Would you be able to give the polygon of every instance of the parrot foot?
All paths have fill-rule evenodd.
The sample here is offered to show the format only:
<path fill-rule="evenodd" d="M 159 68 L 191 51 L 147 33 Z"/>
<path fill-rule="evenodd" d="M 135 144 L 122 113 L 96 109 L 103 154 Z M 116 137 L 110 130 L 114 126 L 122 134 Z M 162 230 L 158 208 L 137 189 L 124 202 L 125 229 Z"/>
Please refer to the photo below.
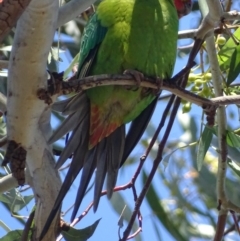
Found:
<path fill-rule="evenodd" d="M 51 96 L 47 90 L 42 88 L 41 88 L 39 89 L 38 89 L 37 93 L 37 97 L 41 100 L 42 100 L 48 105 L 52 104 L 53 101 L 52 100 Z"/>
<path fill-rule="evenodd" d="M 130 69 L 128 69 L 126 70 L 122 73 L 126 75 L 130 75 L 135 79 L 137 86 L 138 87 L 134 90 L 137 90 L 140 86 L 141 83 L 144 79 L 144 74 L 136 70 Z M 129 88 L 132 89 L 132 88 L 133 87 Z"/>

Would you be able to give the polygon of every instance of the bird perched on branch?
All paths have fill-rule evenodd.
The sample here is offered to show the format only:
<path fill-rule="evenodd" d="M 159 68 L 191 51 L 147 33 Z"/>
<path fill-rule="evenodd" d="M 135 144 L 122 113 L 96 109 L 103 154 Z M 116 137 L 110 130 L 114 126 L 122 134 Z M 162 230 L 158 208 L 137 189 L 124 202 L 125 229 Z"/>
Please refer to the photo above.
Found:
<path fill-rule="evenodd" d="M 94 194 L 94 211 L 97 209 L 105 177 L 108 197 L 110 198 L 116 183 L 119 168 L 124 162 L 141 137 L 150 119 L 155 107 L 158 95 L 148 88 L 123 86 L 99 86 L 85 91 L 66 100 L 54 104 L 53 109 L 59 111 L 68 116 L 48 142 L 53 143 L 67 133 L 73 131 L 56 165 L 57 169 L 73 154 L 72 161 L 54 206 L 41 235 L 43 237 L 61 205 L 62 201 L 78 174 L 82 169 L 80 183 L 71 220 L 75 218 L 80 205 L 93 174 L 96 168 Z M 171 77 L 176 58 L 178 27 L 178 19 L 188 13 L 191 9 L 191 0 L 104 0 L 99 5 L 96 12 L 91 18 L 84 31 L 81 41 L 78 75 L 79 79 L 85 76 L 105 74 L 122 74 L 125 70 L 138 80 L 141 79 L 141 74 L 155 78 L 166 79 Z M 132 122 L 129 131 L 125 135 L 125 124 Z"/>

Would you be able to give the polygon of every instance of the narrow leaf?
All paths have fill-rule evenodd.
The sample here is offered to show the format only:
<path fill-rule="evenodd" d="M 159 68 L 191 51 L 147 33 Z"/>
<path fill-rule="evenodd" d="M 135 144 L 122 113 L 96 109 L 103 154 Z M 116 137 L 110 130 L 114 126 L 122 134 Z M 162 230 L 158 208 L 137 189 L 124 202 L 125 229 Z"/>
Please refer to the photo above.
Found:
<path fill-rule="evenodd" d="M 229 72 L 228 70 L 227 84 L 228 86 L 236 79 L 240 72 L 240 46 L 237 46 L 234 51 L 231 58 Z"/>
<path fill-rule="evenodd" d="M 7 233 L 7 235 L 3 236 L 5 237 L 0 238 L 0 241 L 17 241 L 21 240 L 23 230 L 13 230 L 15 231 L 11 231 Z"/>
<path fill-rule="evenodd" d="M 64 76 L 63 77 L 64 79 L 68 77 L 68 75 L 72 72 L 74 65 L 78 63 L 79 57 L 79 52 L 74 58 L 68 67 L 64 72 Z"/>
<path fill-rule="evenodd" d="M 11 211 L 15 213 L 17 212 L 26 206 L 34 197 L 34 195 L 24 196 L 22 196 L 19 192 L 14 189 L 12 189 L 7 192 L 7 193 L 2 194 L 2 196 L 0 198 L 1 201 L 7 200 L 9 201 L 4 203 L 7 203 Z"/>
<path fill-rule="evenodd" d="M 240 177 L 240 166 L 235 162 L 229 158 L 227 158 L 227 162 L 231 169 Z"/>
<path fill-rule="evenodd" d="M 61 232 L 61 233 L 66 241 L 77 241 L 75 240 L 81 241 L 85 241 L 89 239 L 93 234 L 95 231 L 96 227 L 97 227 L 100 220 L 99 218 L 98 220 L 93 223 L 92 225 L 87 227 L 83 229 L 75 229 L 71 227 L 67 232 L 65 231 Z"/>
<path fill-rule="evenodd" d="M 227 137 L 226 135 L 227 143 L 228 145 L 232 147 L 240 147 L 240 136 L 231 131 L 227 131 Z"/>
<path fill-rule="evenodd" d="M 218 54 L 218 57 L 219 65 L 222 71 L 225 71 L 229 69 L 231 61 L 232 56 L 237 46 L 235 42 L 234 42 L 232 38 L 229 38 L 225 45 L 222 47 Z M 239 39 L 240 39 L 240 28 L 239 28 L 234 32 L 234 36 Z"/>
<path fill-rule="evenodd" d="M 202 167 L 203 161 L 207 152 L 207 151 L 209 148 L 210 144 L 212 140 L 213 133 L 213 129 L 208 127 L 209 126 L 205 126 L 204 130 L 203 131 L 199 142 L 197 156 L 197 165 L 198 171 L 200 171 Z"/>
<path fill-rule="evenodd" d="M 1 219 L 0 222 L 0 227 L 2 227 L 6 232 L 10 232 L 11 230 Z"/>
<path fill-rule="evenodd" d="M 169 214 L 165 211 L 163 206 L 162 206 L 159 198 L 157 194 L 154 189 L 153 185 L 150 185 L 146 198 L 153 212 L 161 223 L 163 224 L 166 229 L 176 240 L 181 241 L 185 241 L 189 240 L 189 239 L 183 236 L 184 235 L 180 233 L 179 228 L 174 224 L 174 220 L 172 220 Z M 145 183 L 147 176 L 145 172 L 143 172 L 143 183 Z"/>

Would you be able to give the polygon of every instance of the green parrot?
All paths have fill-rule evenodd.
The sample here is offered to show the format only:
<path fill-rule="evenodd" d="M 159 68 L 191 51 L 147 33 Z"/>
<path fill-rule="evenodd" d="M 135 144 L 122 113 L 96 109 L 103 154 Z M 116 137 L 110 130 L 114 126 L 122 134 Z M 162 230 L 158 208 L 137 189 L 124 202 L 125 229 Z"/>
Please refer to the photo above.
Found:
<path fill-rule="evenodd" d="M 107 195 L 110 199 L 116 183 L 119 168 L 125 161 L 141 137 L 152 115 L 159 95 L 151 89 L 140 87 L 118 86 L 99 86 L 85 91 L 66 100 L 58 102 L 53 105 L 54 110 L 68 116 L 48 141 L 52 143 L 71 131 L 73 131 L 56 165 L 57 169 L 73 154 L 71 165 L 63 183 L 61 189 L 41 235 L 43 237 L 61 205 L 62 201 L 78 174 L 82 169 L 82 174 L 71 219 L 74 220 L 91 178 L 96 168 L 94 195 L 94 212 L 98 206 L 104 181 L 106 176 Z M 191 10 L 191 0 L 103 0 L 97 8 L 96 12 L 90 19 L 84 31 L 81 41 L 78 78 L 92 75 L 109 74 L 121 74 L 127 69 L 136 79 L 139 72 L 150 77 L 166 79 L 171 77 L 175 62 L 177 47 L 178 25 L 178 19 Z M 125 135 L 125 124 L 132 122 L 129 131 Z"/>

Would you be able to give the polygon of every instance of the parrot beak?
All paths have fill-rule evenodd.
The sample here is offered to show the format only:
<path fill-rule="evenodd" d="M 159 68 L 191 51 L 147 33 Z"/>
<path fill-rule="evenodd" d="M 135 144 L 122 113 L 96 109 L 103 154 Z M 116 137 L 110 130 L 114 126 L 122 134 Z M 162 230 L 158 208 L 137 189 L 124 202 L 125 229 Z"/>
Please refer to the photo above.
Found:
<path fill-rule="evenodd" d="M 190 0 L 175 0 L 175 5 L 178 6 L 177 9 L 178 17 L 179 19 L 184 16 L 190 13 L 192 8 L 192 1 Z"/>

